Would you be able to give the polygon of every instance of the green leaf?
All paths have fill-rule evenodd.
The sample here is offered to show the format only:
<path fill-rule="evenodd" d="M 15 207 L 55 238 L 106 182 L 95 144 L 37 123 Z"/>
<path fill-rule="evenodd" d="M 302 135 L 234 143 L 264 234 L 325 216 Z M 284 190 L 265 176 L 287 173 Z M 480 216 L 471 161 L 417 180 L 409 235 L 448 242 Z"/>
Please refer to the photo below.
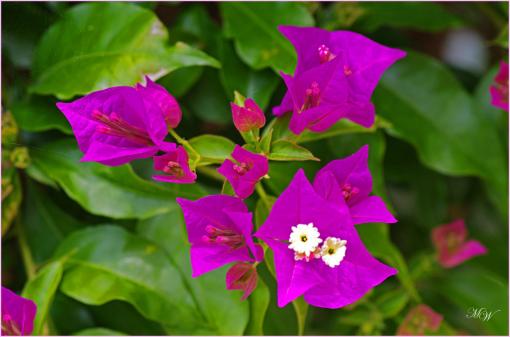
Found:
<path fill-rule="evenodd" d="M 257 287 L 249 297 L 250 307 L 250 319 L 247 327 L 243 335 L 257 335 L 259 336 L 264 335 L 263 325 L 264 327 L 264 321 L 269 304 L 270 300 L 270 294 L 269 289 L 260 276 L 257 282 Z"/>
<path fill-rule="evenodd" d="M 130 218 L 145 218 L 178 208 L 174 199 L 178 196 L 195 198 L 204 194 L 199 185 L 158 184 L 144 180 L 137 176 L 129 165 L 110 167 L 95 163 L 80 162 L 81 153 L 77 148 L 74 140 L 67 139 L 49 143 L 31 149 L 32 163 L 45 174 L 57 182 L 70 197 L 91 213 L 117 219 Z"/>
<path fill-rule="evenodd" d="M 313 18 L 304 5 L 299 3 L 285 2 L 264 2 L 258 3 L 236 2 L 220 3 L 221 14 L 223 19 L 225 35 L 235 40 L 236 51 L 243 61 L 255 69 L 270 67 L 277 72 L 281 70 L 287 73 L 292 73 L 296 63 L 296 55 L 292 46 L 277 29 L 277 25 L 314 26 Z"/>
<path fill-rule="evenodd" d="M 463 22 L 460 18 L 447 10 L 442 4 L 429 2 L 387 3 L 367 2 L 358 4 L 363 13 L 356 22 L 356 26 L 363 31 L 370 32 L 374 31 L 382 27 L 409 28 L 429 32 L 436 32 L 461 26 Z"/>
<path fill-rule="evenodd" d="M 419 296 L 416 290 L 405 261 L 397 247 L 391 242 L 389 235 L 389 224 L 376 223 L 378 224 L 365 224 L 356 227 L 361 238 L 367 249 L 376 257 L 381 259 L 391 266 L 398 270 L 397 276 L 409 295 L 414 301 L 419 301 Z"/>
<path fill-rule="evenodd" d="M 294 143 L 284 140 L 278 140 L 271 145 L 271 149 L 268 158 L 275 161 L 304 161 L 309 160 L 320 161 L 309 150 Z"/>
<path fill-rule="evenodd" d="M 90 228 L 74 233 L 62 243 L 57 252 L 57 257 L 66 258 L 66 269 L 61 287 L 63 293 L 81 302 L 91 305 L 100 305 L 113 300 L 123 300 L 129 302 L 147 318 L 163 323 L 175 334 L 204 333 L 209 330 L 204 316 L 198 309 L 195 300 L 188 290 L 181 273 L 163 250 L 153 243 L 138 236 L 131 234 L 119 227 L 106 225 L 100 227 Z"/>
<path fill-rule="evenodd" d="M 394 317 L 400 313 L 404 309 L 406 305 L 409 301 L 409 294 L 402 289 L 396 289 L 389 292 L 384 293 L 376 299 L 374 304 L 378 307 L 379 311 L 384 318 L 390 318 Z"/>
<path fill-rule="evenodd" d="M 423 163 L 441 173 L 453 175 L 474 175 L 483 178 L 498 197 L 500 210 L 507 209 L 507 171 L 505 153 L 498 137 L 497 131 L 490 122 L 485 112 L 477 109 L 472 99 L 463 89 L 456 79 L 438 62 L 428 57 L 411 51 L 407 57 L 397 63 L 384 76 L 374 95 L 374 99 L 378 113 L 392 124 L 392 134 L 409 142 L 415 146 Z"/>
<path fill-rule="evenodd" d="M 26 188 L 26 196 L 23 205 L 23 211 L 21 215 L 22 222 L 21 223 L 25 232 L 32 256 L 36 263 L 41 263 L 47 261 L 53 254 L 58 245 L 64 238 L 67 235 L 73 231 L 83 227 L 82 223 L 57 206 L 48 194 L 49 191 L 44 189 L 30 181 L 27 181 Z"/>
<path fill-rule="evenodd" d="M 254 218 L 255 216 L 255 223 L 257 228 L 260 227 L 267 218 L 276 200 L 276 198 L 271 196 L 267 196 L 267 201 L 262 199 L 261 198 L 257 200 Z"/>
<path fill-rule="evenodd" d="M 223 125 L 232 125 L 232 116 L 230 110 L 229 101 L 222 87 L 221 80 L 220 82 L 218 71 L 211 69 L 205 69 L 201 78 L 197 85 L 192 88 L 184 98 L 184 102 L 191 112 L 196 116 L 205 122 Z"/>
<path fill-rule="evenodd" d="M 72 7 L 64 16 L 45 33 L 35 53 L 33 72 L 35 80 L 31 88 L 32 92 L 56 95 L 60 100 L 117 85 L 132 85 L 142 80 L 144 75 L 152 74 L 154 78 L 160 77 L 178 68 L 195 65 L 219 66 L 218 62 L 204 53 L 181 43 L 171 47 L 167 46 L 169 33 L 153 12 L 128 3 L 88 3 Z"/>
<path fill-rule="evenodd" d="M 24 130 L 33 132 L 48 131 L 46 130 L 56 129 L 66 134 L 72 134 L 71 128 L 64 116 L 56 107 L 54 101 L 41 97 L 32 97 L 32 98 L 22 101 L 15 102 L 11 108 L 11 111 L 19 127 Z"/>
<path fill-rule="evenodd" d="M 174 71 L 170 73 L 158 80 L 158 84 L 164 86 L 174 97 L 179 98 L 186 94 L 196 83 L 200 78 L 203 72 L 203 68 L 199 66 L 191 66 L 189 67 L 181 68 Z"/>
<path fill-rule="evenodd" d="M 225 88 L 227 94 L 232 100 L 234 91 L 238 91 L 248 98 L 252 98 L 259 105 L 262 110 L 266 108 L 272 95 L 280 81 L 278 77 L 270 70 L 262 70 L 256 71 L 251 69 L 247 66 L 238 58 L 232 45 L 229 41 L 223 40 L 219 44 L 220 46 L 219 57 L 223 66 L 220 70 L 220 77 Z"/>
<path fill-rule="evenodd" d="M 93 328 L 88 328 L 80 331 L 73 334 L 75 336 L 123 336 L 127 335 L 121 332 L 120 332 L 105 328 L 100 327 L 97 327 Z"/>
<path fill-rule="evenodd" d="M 241 335 L 245 329 L 249 318 L 249 310 L 247 301 L 240 301 L 241 293 L 237 291 L 228 291 L 225 287 L 225 280 L 226 266 L 195 278 L 191 278 L 191 269 L 189 257 L 189 248 L 181 212 L 172 212 L 139 222 L 137 230 L 140 234 L 156 243 L 163 249 L 179 270 L 186 285 L 197 306 L 197 310 L 204 315 L 203 320 L 208 329 L 206 334 L 221 335 Z M 172 329 L 167 331 L 171 333 Z"/>
<path fill-rule="evenodd" d="M 208 163 L 221 163 L 227 158 L 228 158 L 234 149 L 235 145 L 236 144 L 229 139 L 221 136 L 206 134 L 190 139 L 189 142 L 194 149 L 199 153 L 201 157 L 201 161 Z"/>
<path fill-rule="evenodd" d="M 62 278 L 63 268 L 63 262 L 58 260 L 47 265 L 39 271 L 35 277 L 26 284 L 22 294 L 23 297 L 33 300 L 37 306 L 37 311 L 34 326 L 33 335 L 44 335 L 43 328 L 51 305 L 53 301 L 53 298 Z"/>

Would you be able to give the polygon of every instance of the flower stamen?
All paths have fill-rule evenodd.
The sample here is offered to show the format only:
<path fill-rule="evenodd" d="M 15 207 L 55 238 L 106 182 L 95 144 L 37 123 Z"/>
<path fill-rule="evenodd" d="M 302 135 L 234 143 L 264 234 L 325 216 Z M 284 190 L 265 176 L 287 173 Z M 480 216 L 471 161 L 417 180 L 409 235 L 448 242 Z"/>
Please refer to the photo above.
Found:
<path fill-rule="evenodd" d="M 144 145 L 153 145 L 152 140 L 145 130 L 130 124 L 113 112 L 109 116 L 103 113 L 98 110 L 94 110 L 91 115 L 93 119 L 101 124 L 96 127 L 97 132 L 113 136 L 122 137 L 126 138 L 136 143 Z"/>

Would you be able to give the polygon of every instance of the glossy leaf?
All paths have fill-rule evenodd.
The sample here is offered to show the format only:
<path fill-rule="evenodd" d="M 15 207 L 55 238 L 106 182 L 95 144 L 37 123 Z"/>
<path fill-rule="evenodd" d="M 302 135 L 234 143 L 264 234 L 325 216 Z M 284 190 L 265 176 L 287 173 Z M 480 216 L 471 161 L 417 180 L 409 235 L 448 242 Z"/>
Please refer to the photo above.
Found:
<path fill-rule="evenodd" d="M 61 288 L 66 295 L 84 303 L 92 305 L 99 305 L 116 299 L 128 301 L 146 317 L 164 323 L 174 334 L 203 333 L 208 330 L 203 314 L 199 311 L 183 280 L 182 274 L 161 248 L 149 241 L 129 233 L 120 227 L 105 225 L 76 232 L 67 238 L 58 249 L 57 256 L 66 259 L 66 269 Z"/>
<path fill-rule="evenodd" d="M 268 158 L 275 161 L 300 161 L 313 160 L 318 161 L 319 159 L 314 156 L 309 150 L 294 143 L 284 140 L 280 140 L 271 144 L 271 149 Z"/>
<path fill-rule="evenodd" d="M 366 32 L 370 32 L 382 27 L 408 28 L 423 31 L 432 32 L 441 31 L 452 28 L 460 27 L 463 23 L 461 19 L 439 3 L 427 2 L 387 3 L 368 2 L 358 4 L 363 14 L 356 22 L 356 27 Z"/>
<path fill-rule="evenodd" d="M 52 257 L 54 251 L 65 236 L 85 225 L 63 210 L 47 195 L 48 191 L 30 181 L 26 184 L 26 196 L 23 204 L 22 223 L 33 258 L 36 263 L 41 263 L 46 261 Z"/>
<path fill-rule="evenodd" d="M 196 278 L 191 278 L 191 267 L 189 259 L 189 244 L 188 244 L 181 212 L 177 211 L 145 220 L 139 223 L 137 231 L 163 249 L 179 270 L 182 278 L 197 306 L 197 311 L 203 315 L 204 334 L 237 335 L 242 334 L 248 322 L 249 314 L 248 301 L 241 301 L 241 291 L 226 291 L 225 280 L 225 275 L 228 268 L 224 267 Z M 167 333 L 174 332 L 168 328 Z"/>
<path fill-rule="evenodd" d="M 423 163 L 443 173 L 454 175 L 474 175 L 483 178 L 498 197 L 500 209 L 505 209 L 507 204 L 507 172 L 505 154 L 497 135 L 497 131 L 487 119 L 483 111 L 476 109 L 472 99 L 455 79 L 441 64 L 427 56 L 412 52 L 408 56 L 394 65 L 383 78 L 374 95 L 377 112 L 392 124 L 393 134 L 409 142 L 415 146 Z M 420 83 L 420 90 L 415 89 L 415 83 Z"/>
<path fill-rule="evenodd" d="M 73 334 L 75 336 L 125 336 L 126 334 L 106 328 L 97 327 L 95 328 L 90 328 L 82 330 Z"/>
<path fill-rule="evenodd" d="M 201 161 L 209 163 L 222 163 L 225 159 L 229 157 L 235 147 L 235 143 L 229 139 L 221 136 L 205 134 L 191 139 L 190 138 L 189 142 L 194 149 L 199 153 L 201 157 Z"/>
<path fill-rule="evenodd" d="M 116 167 L 109 167 L 94 163 L 79 162 L 81 155 L 74 140 L 60 140 L 31 149 L 31 156 L 34 165 L 53 180 L 74 200 L 91 213 L 116 218 L 145 218 L 176 209 L 175 196 L 194 198 L 202 195 L 202 190 L 197 184 L 189 185 L 165 184 L 146 181 L 136 176 L 131 167 L 127 165 Z"/>
<path fill-rule="evenodd" d="M 249 297 L 250 305 L 250 319 L 247 327 L 244 333 L 246 335 L 256 335 L 260 336 L 265 334 L 263 328 L 265 316 L 269 305 L 270 298 L 270 294 L 269 289 L 262 279 L 259 276 L 257 283 L 257 287 Z"/>
<path fill-rule="evenodd" d="M 22 294 L 22 296 L 32 300 L 36 303 L 37 307 L 36 318 L 35 318 L 33 335 L 44 335 L 48 334 L 43 329 L 45 323 L 55 294 L 61 281 L 63 270 L 63 262 L 58 260 L 47 265 L 39 271 L 35 277 L 26 284 Z"/>
<path fill-rule="evenodd" d="M 236 50 L 243 61 L 255 69 L 270 67 L 277 72 L 281 70 L 287 73 L 293 73 L 296 61 L 295 52 L 291 44 L 277 30 L 277 25 L 313 26 L 313 18 L 303 4 L 288 2 L 263 2 L 259 3 L 237 2 L 230 2 L 220 4 L 221 12 L 224 24 L 223 28 L 226 36 L 234 39 Z"/>
<path fill-rule="evenodd" d="M 63 17 L 45 33 L 36 51 L 33 70 L 35 81 L 30 90 L 40 94 L 52 94 L 64 99 L 117 85 L 132 85 L 142 80 L 144 75 L 152 74 L 154 79 L 181 67 L 199 65 L 220 66 L 215 60 L 204 53 L 181 43 L 171 47 L 167 46 L 168 34 L 164 26 L 151 11 L 126 3 L 86 3 L 74 7 L 65 13 Z"/>
<path fill-rule="evenodd" d="M 23 130 L 34 132 L 47 131 L 47 130 L 56 129 L 66 134 L 72 134 L 71 127 L 61 112 L 57 109 L 53 100 L 49 100 L 41 97 L 34 97 L 24 101 L 15 102 L 11 108 L 12 113 L 22 131 Z"/>

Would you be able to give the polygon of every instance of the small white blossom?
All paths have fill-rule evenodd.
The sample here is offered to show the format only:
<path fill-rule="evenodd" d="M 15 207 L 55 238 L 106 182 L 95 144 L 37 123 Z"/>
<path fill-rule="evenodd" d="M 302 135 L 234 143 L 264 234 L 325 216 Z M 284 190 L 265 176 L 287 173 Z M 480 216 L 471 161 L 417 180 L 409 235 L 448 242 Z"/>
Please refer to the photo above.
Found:
<path fill-rule="evenodd" d="M 333 268 L 339 265 L 344 258 L 346 253 L 346 245 L 347 241 L 332 237 L 327 237 L 321 249 L 322 260 L 330 267 Z"/>
<path fill-rule="evenodd" d="M 298 224 L 297 226 L 293 226 L 292 229 L 289 240 L 290 241 L 289 248 L 296 252 L 296 258 L 304 254 L 307 259 L 311 256 L 309 255 L 314 252 L 322 241 L 320 238 L 320 234 L 317 228 L 311 223 L 308 224 Z"/>

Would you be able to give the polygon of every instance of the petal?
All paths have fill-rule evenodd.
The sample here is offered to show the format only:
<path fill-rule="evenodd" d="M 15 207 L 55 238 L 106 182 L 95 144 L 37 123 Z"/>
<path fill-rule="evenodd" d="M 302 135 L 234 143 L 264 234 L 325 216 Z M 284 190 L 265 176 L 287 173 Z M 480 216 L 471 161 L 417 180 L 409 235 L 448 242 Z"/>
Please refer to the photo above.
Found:
<path fill-rule="evenodd" d="M 317 174 L 314 181 L 313 186 L 315 191 L 325 199 L 332 202 L 334 204 L 340 204 L 345 205 L 344 195 L 343 197 L 342 191 L 335 177 L 331 171 L 324 171 L 320 173 L 322 174 Z"/>
<path fill-rule="evenodd" d="M 372 223 L 380 222 L 385 223 L 393 223 L 398 222 L 389 211 L 386 206 L 384 202 L 380 197 L 376 196 L 369 196 L 356 204 L 350 207 L 350 211 L 353 223 L 355 224 Z"/>
<path fill-rule="evenodd" d="M 252 259 L 247 248 L 245 247 L 233 250 L 226 246 L 222 245 L 200 244 L 192 244 L 190 251 L 192 271 L 192 277 L 197 277 L 201 275 L 233 262 L 248 261 L 252 261 Z"/>
<path fill-rule="evenodd" d="M 293 110 L 293 104 L 292 97 L 289 91 L 287 91 L 284 96 L 279 106 L 273 107 L 272 111 L 274 115 L 279 117 L 280 116 L 284 115 L 284 114 Z"/>
<path fill-rule="evenodd" d="M 339 186 L 341 187 L 347 184 L 357 188 L 359 192 L 353 195 L 346 203 L 351 206 L 364 199 L 372 192 L 372 178 L 368 166 L 368 145 L 364 145 L 357 152 L 350 156 L 345 158 L 332 161 L 329 163 L 318 172 L 315 179 L 318 179 L 323 173 L 328 171 L 332 173 L 335 177 Z"/>
<path fill-rule="evenodd" d="M 225 195 L 210 195 L 194 201 L 191 201 L 186 199 L 178 198 L 176 200 L 181 207 L 183 211 L 188 237 L 190 243 L 202 243 L 201 239 L 205 232 L 205 227 L 209 224 L 217 224 L 220 226 L 231 226 L 231 219 L 222 211 L 225 210 L 243 212 L 247 212 L 248 210 L 245 204 L 238 198 Z"/>
<path fill-rule="evenodd" d="M 37 309 L 36 304 L 32 301 L 18 295 L 6 288 L 2 287 L 1 295 L 2 319 L 5 315 L 9 315 L 20 330 L 21 335 L 31 335 L 33 329 L 33 325 Z"/>
<path fill-rule="evenodd" d="M 306 110 L 300 113 L 293 113 L 289 124 L 289 128 L 294 134 L 298 135 L 302 133 L 305 129 L 309 129 L 314 132 L 324 132 L 337 122 L 341 118 L 346 115 L 346 110 L 345 106 L 338 106 L 327 105 L 323 106 L 320 106 Z"/>
<path fill-rule="evenodd" d="M 177 127 L 181 120 L 182 116 L 182 112 L 175 98 L 162 86 L 155 83 L 146 75 L 146 85 L 145 87 L 139 84 L 137 84 L 136 88 L 142 96 L 146 104 L 151 102 L 156 104 L 161 111 L 168 127 L 174 128 Z"/>
<path fill-rule="evenodd" d="M 158 151 L 158 147 L 154 146 L 150 147 L 123 147 L 111 145 L 107 143 L 103 143 L 98 141 L 93 141 L 89 146 L 81 161 L 84 162 L 97 162 L 109 166 L 115 166 L 122 165 L 137 159 L 141 159 L 151 157 Z"/>
<path fill-rule="evenodd" d="M 254 244 L 252 234 L 253 229 L 252 212 L 237 212 L 225 210 L 225 212 L 231 219 L 233 224 L 240 233 L 244 236 L 246 245 L 250 251 L 255 260 L 262 260 L 263 256 L 263 250 L 262 253 L 262 258 L 260 255 L 260 248 Z"/>
<path fill-rule="evenodd" d="M 448 256 L 440 257 L 439 261 L 442 266 L 449 268 L 454 267 L 476 256 L 483 255 L 487 253 L 487 248 L 479 242 L 475 240 L 471 240 L 462 244 L 460 248 L 452 254 Z"/>

